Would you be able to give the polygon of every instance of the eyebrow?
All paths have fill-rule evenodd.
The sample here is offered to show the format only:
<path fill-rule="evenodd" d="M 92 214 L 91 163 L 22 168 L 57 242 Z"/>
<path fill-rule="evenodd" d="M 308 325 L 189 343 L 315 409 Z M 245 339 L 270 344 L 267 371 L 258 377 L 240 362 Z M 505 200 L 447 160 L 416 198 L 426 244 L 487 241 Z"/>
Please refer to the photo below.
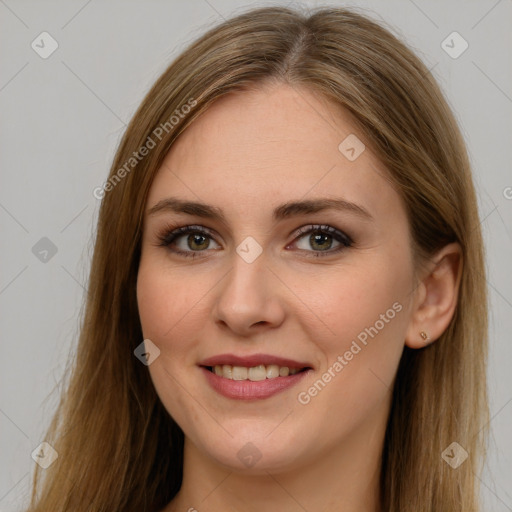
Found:
<path fill-rule="evenodd" d="M 363 207 L 355 203 L 347 201 L 343 199 L 321 198 L 312 200 L 292 201 L 280 205 L 273 210 L 273 217 L 274 221 L 282 220 L 296 216 L 315 213 L 327 210 L 334 210 L 347 212 L 355 215 L 366 221 L 374 221 L 373 216 Z M 179 199 L 174 197 L 162 199 L 147 211 L 149 216 L 164 212 L 182 213 L 219 221 L 226 224 L 226 219 L 221 209 L 208 204 Z"/>

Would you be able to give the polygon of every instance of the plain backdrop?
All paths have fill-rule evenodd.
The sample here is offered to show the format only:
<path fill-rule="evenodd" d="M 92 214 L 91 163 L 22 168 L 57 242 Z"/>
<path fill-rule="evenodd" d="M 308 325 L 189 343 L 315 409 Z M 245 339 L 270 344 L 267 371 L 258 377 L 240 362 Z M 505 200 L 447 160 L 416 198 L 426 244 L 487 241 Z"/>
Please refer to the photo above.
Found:
<path fill-rule="evenodd" d="M 215 23 L 250 7 L 269 5 L 279 2 L 235 2 L 231 0 L 150 1 L 134 0 L 60 0 L 46 1 L 0 0 L 0 112 L 1 168 L 0 211 L 2 260 L 0 277 L 1 339 L 0 380 L 0 512 L 19 511 L 27 501 L 34 462 L 30 455 L 41 442 L 57 401 L 59 384 L 68 356 L 74 351 L 99 204 L 92 191 L 106 179 L 113 155 L 127 124 L 149 87 L 185 45 Z M 486 511 L 512 511 L 512 373 L 511 369 L 512 279 L 510 268 L 512 248 L 512 58 L 512 0 L 444 1 L 408 0 L 376 1 L 301 3 L 308 6 L 331 5 L 354 6 L 388 25 L 411 46 L 436 76 L 462 128 L 472 160 L 487 254 L 488 280 L 491 307 L 489 373 L 492 436 L 488 464 L 482 478 Z M 456 30 L 450 56 L 442 42 Z M 57 43 L 59 48 L 44 59 L 41 37 L 47 52 Z M 459 56 L 453 56 L 467 44 L 468 48 Z"/>

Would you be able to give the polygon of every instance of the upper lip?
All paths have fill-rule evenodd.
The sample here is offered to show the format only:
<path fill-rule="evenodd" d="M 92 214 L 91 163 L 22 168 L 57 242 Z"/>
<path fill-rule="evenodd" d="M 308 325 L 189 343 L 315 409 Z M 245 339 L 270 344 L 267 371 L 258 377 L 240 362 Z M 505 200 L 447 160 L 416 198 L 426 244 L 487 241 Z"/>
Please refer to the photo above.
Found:
<path fill-rule="evenodd" d="M 310 364 L 306 362 L 301 362 L 277 356 L 266 354 L 258 354 L 243 356 L 238 356 L 234 354 L 222 354 L 210 357 L 200 362 L 198 366 L 203 366 L 207 367 L 219 365 L 227 365 L 249 367 L 254 367 L 260 365 L 277 365 L 281 367 L 298 368 L 296 369 L 311 368 Z"/>

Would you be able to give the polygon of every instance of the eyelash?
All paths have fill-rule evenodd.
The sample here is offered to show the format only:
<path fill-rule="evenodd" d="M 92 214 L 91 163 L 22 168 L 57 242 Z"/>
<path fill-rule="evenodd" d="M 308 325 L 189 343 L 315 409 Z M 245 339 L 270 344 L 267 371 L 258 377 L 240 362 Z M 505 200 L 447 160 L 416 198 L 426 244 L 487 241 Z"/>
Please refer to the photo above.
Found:
<path fill-rule="evenodd" d="M 333 250 L 321 251 L 304 251 L 313 253 L 311 257 L 324 257 L 338 253 L 353 245 L 353 240 L 348 235 L 329 225 L 319 225 L 317 224 L 304 226 L 298 229 L 294 234 L 295 235 L 294 242 L 308 234 L 321 232 L 330 235 L 337 241 L 341 243 L 339 247 Z M 196 258 L 198 253 L 206 251 L 184 251 L 170 248 L 170 245 L 178 238 L 183 235 L 188 234 L 199 233 L 208 237 L 212 238 L 212 233 L 207 229 L 202 226 L 196 225 L 190 225 L 177 228 L 167 225 L 157 236 L 159 242 L 157 246 L 166 247 L 173 253 L 187 257 Z"/>

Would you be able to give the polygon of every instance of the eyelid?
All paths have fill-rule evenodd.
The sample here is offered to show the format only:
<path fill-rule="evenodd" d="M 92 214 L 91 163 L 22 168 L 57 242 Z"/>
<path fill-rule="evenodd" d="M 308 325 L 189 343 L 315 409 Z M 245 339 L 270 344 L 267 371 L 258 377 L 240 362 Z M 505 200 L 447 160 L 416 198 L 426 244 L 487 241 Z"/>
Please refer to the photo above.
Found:
<path fill-rule="evenodd" d="M 174 225 L 168 223 L 161 230 L 156 233 L 158 239 L 162 243 L 158 245 L 168 245 L 173 241 L 180 236 L 191 233 L 195 232 L 199 232 L 206 235 L 211 237 L 212 239 L 216 236 L 219 236 L 216 231 L 201 225 L 197 225 L 193 224 L 189 225 Z"/>

